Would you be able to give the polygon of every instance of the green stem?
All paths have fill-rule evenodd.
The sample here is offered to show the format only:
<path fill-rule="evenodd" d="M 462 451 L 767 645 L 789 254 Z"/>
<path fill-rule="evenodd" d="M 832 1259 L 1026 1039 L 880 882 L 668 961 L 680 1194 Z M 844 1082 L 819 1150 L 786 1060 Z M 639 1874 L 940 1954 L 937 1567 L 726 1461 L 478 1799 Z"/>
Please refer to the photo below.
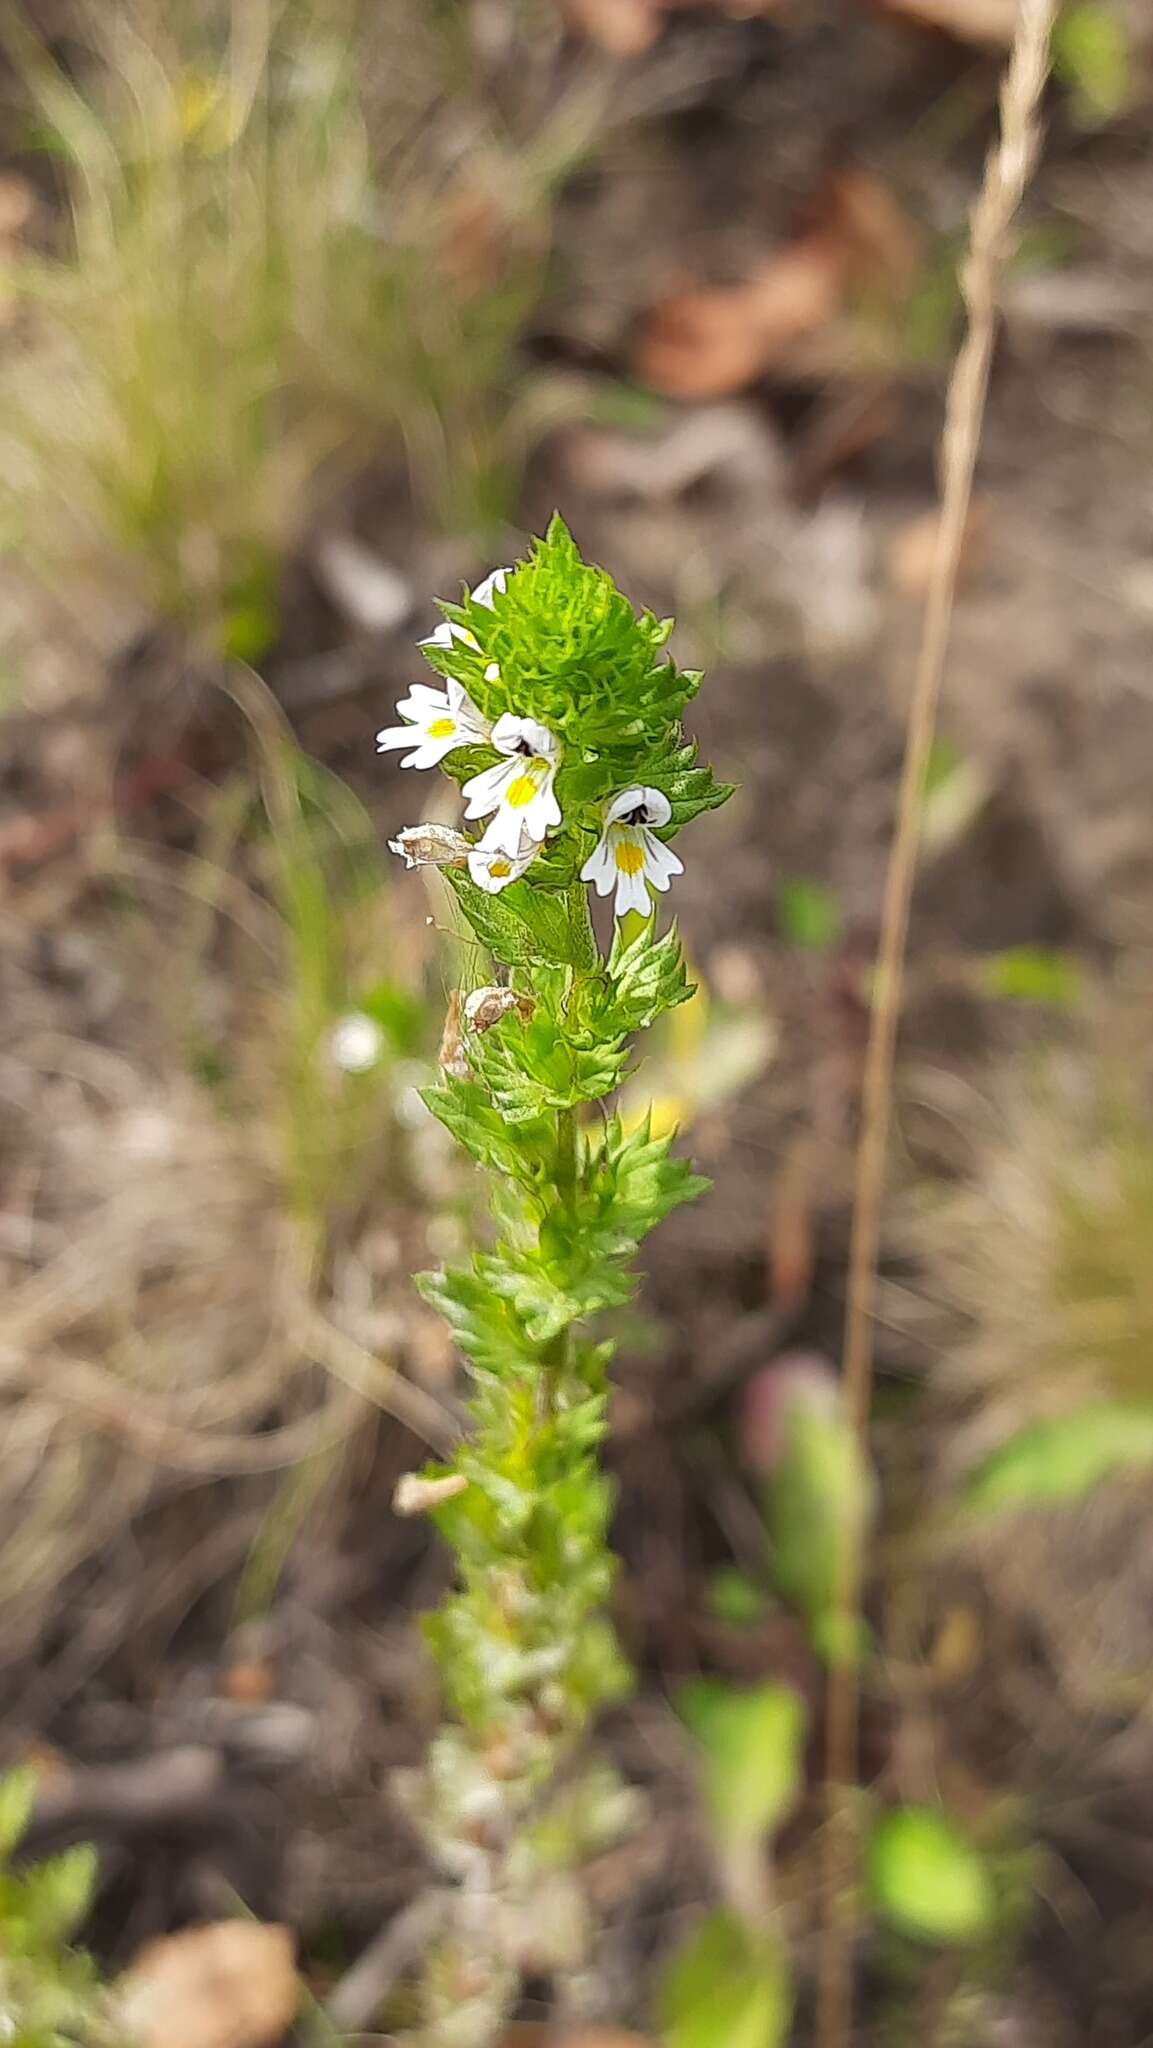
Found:
<path fill-rule="evenodd" d="M 571 1210 L 577 1193 L 578 1171 L 578 1126 L 576 1109 L 570 1108 L 558 1111 L 556 1172 L 556 1188 L 563 1207 Z"/>

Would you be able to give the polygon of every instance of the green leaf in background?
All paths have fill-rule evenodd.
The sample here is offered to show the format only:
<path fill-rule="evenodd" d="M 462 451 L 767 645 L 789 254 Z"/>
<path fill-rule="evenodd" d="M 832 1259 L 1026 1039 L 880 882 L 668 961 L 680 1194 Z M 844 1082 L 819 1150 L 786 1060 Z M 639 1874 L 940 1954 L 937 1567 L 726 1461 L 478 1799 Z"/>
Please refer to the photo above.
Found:
<path fill-rule="evenodd" d="M 1054 28 L 1052 49 L 1054 73 L 1070 90 L 1073 115 L 1085 127 L 1111 121 L 1125 110 L 1132 96 L 1134 65 L 1130 35 L 1119 8 L 1109 0 L 1079 0 L 1063 9 Z"/>
<path fill-rule="evenodd" d="M 925 857 L 939 856 L 962 838 L 987 802 L 993 788 L 988 772 L 949 741 L 939 738 L 933 741 L 923 787 L 921 818 L 921 845 Z"/>
<path fill-rule="evenodd" d="M 769 1937 L 755 1942 L 733 1916 L 719 1911 L 706 1919 L 674 1959 L 662 1986 L 663 2036 L 668 2048 L 780 2048 L 787 2038 L 792 2010 L 792 1991 L 787 1962 L 781 1944 Z"/>
<path fill-rule="evenodd" d="M 623 432 L 643 433 L 659 429 L 666 424 L 669 414 L 668 402 L 640 386 L 606 376 L 590 386 L 586 396 L 586 413 L 595 423 L 612 426 Z"/>
<path fill-rule="evenodd" d="M 1076 1010 L 1084 998 L 1085 986 L 1080 966 L 1070 955 L 1048 947 L 1023 945 L 988 956 L 982 963 L 982 981 L 986 992 L 992 999 L 1035 1004 L 1066 1011 Z"/>
<path fill-rule="evenodd" d="M 775 1833 L 795 1803 L 801 1783 L 806 1714 L 800 1696 L 788 1687 L 768 1684 L 748 1691 L 727 1688 L 706 1703 L 703 1717 L 698 1713 L 698 1730 L 704 1751 L 704 1793 L 715 1832 L 722 1847 Z"/>
<path fill-rule="evenodd" d="M 698 1677 L 687 1681 L 677 1688 L 675 1699 L 676 1711 L 697 1741 L 706 1745 L 715 1718 L 729 1696 L 731 1688 L 725 1681 L 715 1678 Z"/>
<path fill-rule="evenodd" d="M 97 1852 L 90 1844 L 80 1844 L 70 1848 L 50 1860 L 32 1867 L 23 1878 L 24 1909 L 40 1941 L 65 1941 L 73 1934 L 88 1913 L 97 1871 Z"/>
<path fill-rule="evenodd" d="M 272 645 L 279 630 L 279 613 L 274 603 L 255 601 L 233 607 L 226 613 L 221 626 L 222 651 L 227 655 L 251 665 L 256 664 Z"/>
<path fill-rule="evenodd" d="M 921 798 L 926 801 L 943 788 L 963 764 L 965 757 L 957 744 L 937 734 L 932 741 L 926 766 Z"/>
<path fill-rule="evenodd" d="M 873 1482 L 853 1429 L 840 1402 L 832 1408 L 797 1394 L 790 1402 L 786 1417 L 783 1456 L 766 1485 L 765 1503 L 770 1573 L 783 1596 L 807 1618 L 815 1648 L 831 1663 L 860 1653 L 859 1634 L 850 1641 L 840 1639 L 837 1604 L 848 1552 L 863 1541 L 872 1506 Z"/>
<path fill-rule="evenodd" d="M 840 936 L 843 924 L 841 906 L 833 893 L 821 884 L 809 878 L 795 877 L 782 882 L 778 897 L 778 920 L 782 934 L 788 943 L 806 950 L 827 951 Z"/>
<path fill-rule="evenodd" d="M 1102 1401 L 1026 1427 L 983 1461 L 970 1479 L 964 1495 L 966 1507 L 984 1512 L 1081 1498 L 1115 1473 L 1153 1465 L 1153 1407 L 1139 1404 Z"/>
<path fill-rule="evenodd" d="M 419 996 L 396 982 L 381 980 L 362 993 L 356 1002 L 359 1011 L 374 1020 L 381 1028 L 393 1049 L 407 1057 L 415 1057 L 422 1049 L 426 1028 L 426 1009 Z"/>
<path fill-rule="evenodd" d="M 736 1566 L 723 1566 L 713 1574 L 706 1589 L 706 1599 L 710 1612 L 725 1625 L 739 1628 L 753 1626 L 765 1616 L 770 1604 L 764 1590 Z"/>
<path fill-rule="evenodd" d="M 920 272 L 901 315 L 899 336 L 905 360 L 911 365 L 936 362 L 952 347 L 963 307 L 959 281 L 959 268 L 962 252 L 960 243 L 952 236 L 938 236 L 931 245 L 920 267 Z"/>
<path fill-rule="evenodd" d="M 34 1770 L 24 1768 L 13 1770 L 0 1779 L 0 1859 L 6 1858 L 18 1844 L 25 1832 L 30 1818 L 37 1788 L 37 1776 Z"/>
<path fill-rule="evenodd" d="M 901 1932 L 918 1940 L 935 1943 L 972 1943 L 990 1932 L 996 1918 L 996 1896 L 987 1864 L 970 1840 L 944 1812 L 934 1808 L 907 1807 L 885 1815 L 871 1834 L 866 1863 L 867 1886 L 874 1909 Z"/>

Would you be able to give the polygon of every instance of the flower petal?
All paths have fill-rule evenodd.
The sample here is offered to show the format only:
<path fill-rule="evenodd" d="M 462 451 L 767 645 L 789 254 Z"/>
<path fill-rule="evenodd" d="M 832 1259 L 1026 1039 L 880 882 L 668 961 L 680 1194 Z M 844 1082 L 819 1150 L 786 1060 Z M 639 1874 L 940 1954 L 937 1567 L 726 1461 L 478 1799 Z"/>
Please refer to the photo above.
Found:
<path fill-rule="evenodd" d="M 641 916 L 648 917 L 651 913 L 651 905 L 643 870 L 625 873 L 618 872 L 616 896 L 614 906 L 615 915 L 620 919 L 630 910 L 635 910 Z"/>
<path fill-rule="evenodd" d="M 522 835 L 528 828 L 528 813 L 523 810 L 513 810 L 503 801 L 497 808 L 485 836 L 493 848 L 515 857 L 521 842 Z M 536 844 L 540 839 L 533 835 Z"/>
<path fill-rule="evenodd" d="M 637 820 L 637 824 L 661 826 L 668 823 L 671 817 L 671 805 L 663 792 L 648 786 L 631 786 L 612 799 L 605 813 L 605 823 L 609 824 L 628 818 L 634 811 L 643 810 L 646 816 Z"/>
<path fill-rule="evenodd" d="M 504 713 L 497 720 L 491 731 L 491 742 L 499 752 L 508 755 L 527 752 L 553 762 L 558 761 L 560 756 L 559 742 L 542 724 L 531 718 L 521 717 L 511 713 Z"/>
<path fill-rule="evenodd" d="M 498 567 L 490 572 L 471 592 L 472 601 L 492 609 L 494 604 L 494 594 L 503 594 L 508 577 L 513 571 L 508 567 Z"/>
<path fill-rule="evenodd" d="M 433 646 L 446 649 L 451 647 L 455 638 L 474 651 L 479 651 L 479 644 L 469 629 L 449 620 L 442 620 L 431 634 L 415 643 L 420 647 Z"/>
<path fill-rule="evenodd" d="M 522 813 L 524 826 L 537 843 L 543 841 L 549 829 L 559 827 L 562 822 L 562 815 L 550 775 L 540 788 L 536 796 Z"/>
<path fill-rule="evenodd" d="M 616 881 L 616 869 L 612 851 L 607 840 L 607 835 L 603 835 L 579 872 L 581 880 L 592 883 L 598 895 L 604 897 L 610 893 Z"/>
<path fill-rule="evenodd" d="M 645 853 L 645 876 L 652 886 L 662 893 L 668 890 L 673 877 L 684 872 L 684 865 L 680 858 L 647 828 L 642 828 L 641 837 Z"/>
<path fill-rule="evenodd" d="M 449 707 L 451 684 L 431 685 L 421 682 L 415 682 L 410 686 L 409 695 L 398 702 L 398 707 L 405 715 L 416 718 L 426 713 L 432 714 Z"/>
<path fill-rule="evenodd" d="M 523 874 L 539 852 L 539 845 L 523 831 L 514 853 L 504 844 L 500 831 L 504 815 L 499 813 L 470 853 L 468 865 L 471 879 L 487 893 L 497 893 Z"/>
<path fill-rule="evenodd" d="M 462 786 L 462 794 L 466 800 L 465 818 L 480 818 L 497 809 L 507 786 L 519 772 L 519 762 L 502 760 L 481 771 Z"/>

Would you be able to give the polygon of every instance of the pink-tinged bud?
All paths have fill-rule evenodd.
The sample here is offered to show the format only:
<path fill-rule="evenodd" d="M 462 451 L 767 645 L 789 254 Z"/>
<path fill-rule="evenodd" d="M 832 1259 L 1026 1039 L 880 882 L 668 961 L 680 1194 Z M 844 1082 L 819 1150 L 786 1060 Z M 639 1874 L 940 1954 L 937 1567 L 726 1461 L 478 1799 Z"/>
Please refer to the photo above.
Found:
<path fill-rule="evenodd" d="M 789 1412 L 796 1403 L 825 1414 L 833 1414 L 841 1400 L 840 1381 L 828 1358 L 814 1350 L 797 1349 L 780 1353 L 770 1364 L 759 1369 L 745 1385 L 740 1416 L 740 1444 L 745 1461 L 759 1476 L 768 1477 L 778 1468 L 785 1452 Z"/>

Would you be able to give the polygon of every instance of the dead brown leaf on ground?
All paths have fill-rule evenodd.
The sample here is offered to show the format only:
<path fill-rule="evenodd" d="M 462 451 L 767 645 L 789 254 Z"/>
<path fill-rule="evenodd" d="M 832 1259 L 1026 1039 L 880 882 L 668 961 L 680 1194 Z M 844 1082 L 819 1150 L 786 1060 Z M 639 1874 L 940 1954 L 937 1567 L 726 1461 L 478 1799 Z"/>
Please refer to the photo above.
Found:
<path fill-rule="evenodd" d="M 846 163 L 831 173 L 816 201 L 817 216 L 843 248 L 850 282 L 855 288 L 893 304 L 901 304 L 916 283 L 923 255 L 922 236 L 890 185 L 876 173 L 862 164 Z"/>
<path fill-rule="evenodd" d="M 770 370 L 788 368 L 802 348 L 858 303 L 863 317 L 888 319 L 907 300 L 920 272 L 922 243 L 915 225 L 886 181 L 864 166 L 846 163 L 832 172 L 813 196 L 807 227 L 775 250 L 743 284 L 717 287 L 700 286 L 675 293 L 652 309 L 640 328 L 634 358 L 637 375 L 651 387 L 676 398 L 716 398 L 742 389 Z"/>
<path fill-rule="evenodd" d="M 141 2048 L 262 2048 L 278 2040 L 294 2019 L 300 2000 L 300 1985 L 294 1962 L 292 1937 L 285 1927 L 231 1920 L 188 1929 L 148 1944 L 118 1986 L 118 2017 Z"/>
<path fill-rule="evenodd" d="M 818 229 L 777 250 L 745 284 L 726 287 L 704 287 L 678 292 L 653 309 L 642 326 L 635 352 L 635 370 L 644 383 L 672 397 L 702 399 L 737 392 L 786 358 L 793 347 L 829 323 L 841 307 L 847 274 L 844 249 L 835 236 Z"/>

